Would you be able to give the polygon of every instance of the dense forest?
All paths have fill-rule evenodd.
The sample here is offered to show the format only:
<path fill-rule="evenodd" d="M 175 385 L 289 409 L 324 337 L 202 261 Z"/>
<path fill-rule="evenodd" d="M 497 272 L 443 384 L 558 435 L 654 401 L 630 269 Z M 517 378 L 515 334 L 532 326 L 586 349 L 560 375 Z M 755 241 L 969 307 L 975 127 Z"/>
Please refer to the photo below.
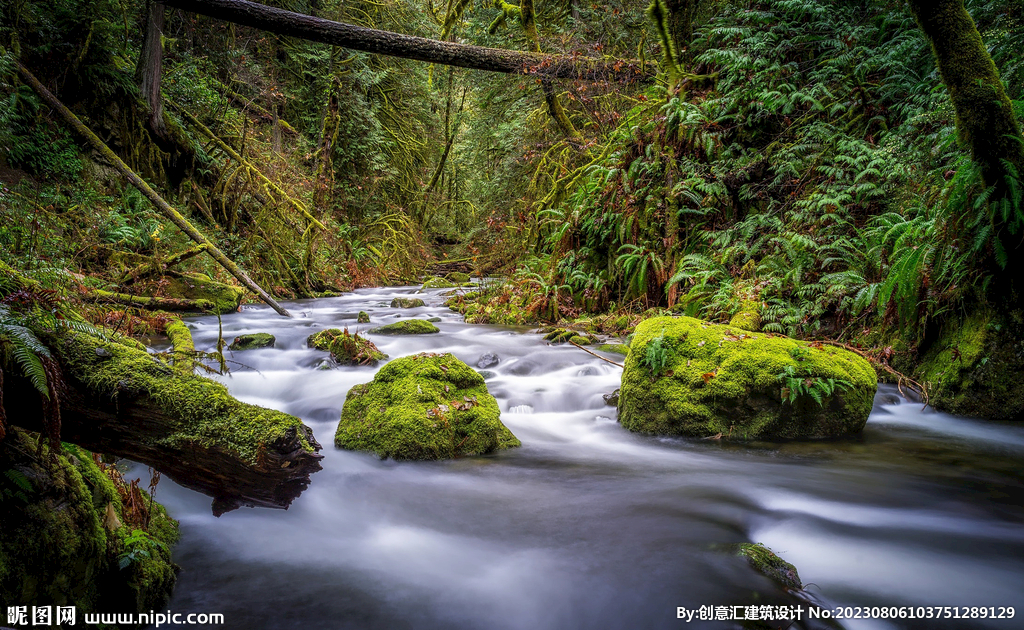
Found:
<path fill-rule="evenodd" d="M 82 611 L 143 612 L 162 608 L 175 583 L 176 516 L 153 499 L 161 476 L 213 498 L 216 515 L 244 506 L 286 507 L 318 477 L 322 447 L 296 411 L 267 409 L 236 400 L 228 375 L 248 366 L 237 352 L 274 341 L 225 335 L 237 313 L 269 307 L 284 317 L 357 290 L 416 285 L 470 323 L 536 333 L 624 368 L 613 401 L 622 427 L 636 433 L 738 441 L 837 438 L 862 431 L 879 381 L 942 412 L 992 421 L 1018 420 L 1024 413 L 1024 4 L 1018 0 L 616 0 L 605 4 L 571 0 L 266 0 L 6 0 L 0 8 L 0 577 L 0 605 L 75 605 Z M 335 444 L 400 460 L 476 456 L 519 445 L 478 374 L 450 354 L 424 355 L 466 426 L 487 423 L 487 438 L 449 427 L 449 406 L 434 406 L 423 416 L 455 432 L 438 442 L 407 444 L 389 434 L 368 438 L 374 409 L 403 405 L 420 372 L 394 358 L 368 384 L 349 390 Z M 375 366 L 388 358 L 369 339 L 411 329 L 359 331 L 353 322 L 308 338 L 337 365 Z M 113 463 L 119 457 L 150 466 L 149 488 Z M 724 342 L 755 348 L 738 357 L 700 353 Z M 769 578 L 782 561 L 741 550 Z M 199 316 L 215 331 L 212 345 L 200 339 Z"/>

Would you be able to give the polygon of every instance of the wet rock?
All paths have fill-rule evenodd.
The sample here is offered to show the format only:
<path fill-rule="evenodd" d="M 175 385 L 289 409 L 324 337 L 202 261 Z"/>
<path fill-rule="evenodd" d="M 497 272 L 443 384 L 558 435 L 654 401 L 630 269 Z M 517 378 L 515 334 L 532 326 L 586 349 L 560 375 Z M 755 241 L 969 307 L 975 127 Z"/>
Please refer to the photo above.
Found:
<path fill-rule="evenodd" d="M 274 348 L 276 341 L 275 336 L 268 333 L 254 333 L 237 336 L 233 341 L 227 348 L 233 351 L 240 351 L 264 348 Z"/>
<path fill-rule="evenodd" d="M 419 319 L 409 319 L 389 324 L 372 329 L 368 332 L 374 334 L 391 335 L 431 334 L 441 332 L 438 328 L 428 321 Z"/>
<path fill-rule="evenodd" d="M 496 365 L 500 362 L 500 358 L 493 352 L 487 352 L 479 357 L 476 366 L 481 369 L 485 369 L 490 368 Z"/>
<path fill-rule="evenodd" d="M 340 364 L 347 365 L 375 365 L 380 361 L 386 359 L 387 355 L 381 352 L 371 341 L 356 334 L 351 334 L 346 327 L 344 330 L 334 329 L 329 329 L 317 332 L 307 338 L 307 347 L 329 351 L 333 360 Z M 325 369 L 319 365 L 317 369 Z"/>
<path fill-rule="evenodd" d="M 624 344 L 603 344 L 597 347 L 597 351 L 626 356 L 629 352 L 629 346 Z"/>
<path fill-rule="evenodd" d="M 417 298 L 409 298 L 397 297 L 392 300 L 390 306 L 393 308 L 413 308 L 425 306 L 424 300 Z"/>
<path fill-rule="evenodd" d="M 495 372 L 487 370 L 480 370 L 479 373 L 485 380 L 491 379 L 497 375 Z"/>
<path fill-rule="evenodd" d="M 611 393 L 605 394 L 602 396 L 607 406 L 617 407 L 618 405 L 620 394 L 620 390 L 618 388 Z"/>
<path fill-rule="evenodd" d="M 638 326 L 624 368 L 619 406 L 619 420 L 625 428 L 638 433 L 733 439 L 815 439 L 848 435 L 862 431 L 870 411 L 877 386 L 876 373 L 868 362 L 855 353 L 830 346 L 816 345 L 773 334 L 755 333 L 685 317 L 661 317 L 644 321 Z"/>
<path fill-rule="evenodd" d="M 431 460 L 483 454 L 520 445 L 519 441 L 501 422 L 497 402 L 488 392 L 482 376 L 452 355 L 424 353 L 394 360 L 383 367 L 370 383 L 355 386 L 348 392 L 335 438 L 335 444 L 340 448 L 373 452 L 382 458 L 405 460 Z"/>
<path fill-rule="evenodd" d="M 445 278 L 451 282 L 459 285 L 463 285 L 470 282 L 471 278 L 469 274 L 464 273 L 460 272 L 451 272 L 446 274 Z"/>
<path fill-rule="evenodd" d="M 435 323 L 443 321 L 442 318 L 438 317 L 431 317 L 426 319 L 426 321 L 433 323 Z"/>
<path fill-rule="evenodd" d="M 736 554 L 747 559 L 752 568 L 785 587 L 797 590 L 802 589 L 802 583 L 795 566 L 785 561 L 761 543 L 745 543 L 736 546 Z"/>
<path fill-rule="evenodd" d="M 455 288 L 458 285 L 444 278 L 435 276 L 428 279 L 421 287 L 421 291 L 431 289 Z"/>
<path fill-rule="evenodd" d="M 364 311 L 360 311 L 357 316 L 357 323 L 369 323 L 370 319 L 369 314 Z"/>

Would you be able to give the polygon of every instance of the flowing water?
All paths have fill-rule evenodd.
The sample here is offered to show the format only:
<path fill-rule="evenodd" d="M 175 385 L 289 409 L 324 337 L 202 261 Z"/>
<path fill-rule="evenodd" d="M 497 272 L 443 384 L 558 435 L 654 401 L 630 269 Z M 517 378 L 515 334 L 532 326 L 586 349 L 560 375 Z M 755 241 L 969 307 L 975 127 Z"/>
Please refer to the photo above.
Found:
<path fill-rule="evenodd" d="M 622 371 L 569 345 L 551 346 L 527 330 L 468 324 L 442 306 L 441 291 L 427 291 L 425 308 L 389 309 L 391 298 L 416 293 L 416 287 L 362 290 L 336 298 L 288 303 L 294 319 L 282 318 L 261 306 L 223 317 L 225 339 L 248 331 L 276 334 L 276 348 L 225 354 L 235 364 L 223 381 L 237 398 L 302 417 L 324 446 L 323 470 L 313 475 L 311 486 L 287 511 L 243 508 L 215 519 L 208 498 L 163 480 L 156 495 L 181 522 L 182 539 L 173 552 L 183 571 L 169 608 L 175 612 L 223 612 L 228 629 L 360 629 L 445 628 L 504 629 L 738 627 L 727 622 L 689 623 L 676 619 L 676 608 L 791 602 L 768 580 L 722 549 L 726 543 L 761 541 L 796 565 L 809 592 L 832 606 L 1016 606 L 1015 619 L 928 622 L 869 620 L 842 622 L 845 628 L 1024 628 L 1024 425 L 985 423 L 924 410 L 882 385 L 864 434 L 846 441 L 744 445 L 634 435 L 622 429 L 601 396 L 616 389 Z M 328 326 L 363 330 L 404 317 L 441 317 L 441 334 L 369 338 L 393 358 L 425 351 L 450 352 L 473 366 L 487 352 L 500 357 L 487 381 L 507 424 L 524 446 L 493 455 L 442 462 L 396 462 L 334 448 L 333 437 L 347 389 L 372 378 L 375 367 L 316 369 L 327 354 L 305 348 L 306 336 Z M 216 317 L 190 320 L 198 350 L 213 350 L 219 333 Z M 372 325 L 356 325 L 359 310 L 370 313 Z"/>

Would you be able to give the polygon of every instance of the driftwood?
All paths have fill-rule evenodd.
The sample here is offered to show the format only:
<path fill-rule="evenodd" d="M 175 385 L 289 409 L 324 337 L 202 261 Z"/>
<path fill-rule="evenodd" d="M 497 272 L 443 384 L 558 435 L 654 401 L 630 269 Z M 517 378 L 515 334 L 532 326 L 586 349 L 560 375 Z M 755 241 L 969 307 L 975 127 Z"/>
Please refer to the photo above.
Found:
<path fill-rule="evenodd" d="M 64 380 L 60 387 L 61 439 L 100 453 L 123 457 L 149 465 L 182 485 L 211 496 L 215 516 L 242 506 L 285 508 L 309 485 L 311 474 L 321 469 L 319 447 L 310 429 L 293 416 L 243 403 L 231 397 L 220 383 L 172 369 L 129 340 L 112 337 L 106 340 L 84 333 L 65 332 L 45 339 L 63 370 Z M 43 408 L 36 389 L 9 376 L 1 396 L 11 422 L 28 430 L 42 431 Z"/>
<path fill-rule="evenodd" d="M 173 223 L 195 242 L 205 247 L 210 256 L 230 273 L 244 286 L 256 294 L 279 314 L 290 317 L 289 313 L 258 285 L 235 263 L 231 260 L 204 235 L 195 228 L 185 217 L 172 207 L 160 196 L 91 131 L 82 123 L 80 119 L 43 86 L 21 63 L 16 61 L 17 69 L 22 79 L 26 81 L 45 103 L 54 109 L 70 126 L 109 162 L 126 180 L 143 193 L 160 213 Z"/>
<path fill-rule="evenodd" d="M 636 60 L 599 59 L 567 55 L 553 55 L 474 46 L 401 34 L 332 21 L 243 0 L 164 0 L 164 5 L 279 34 L 366 52 L 446 65 L 503 73 L 536 75 L 544 78 L 649 82 L 654 79 L 656 69 L 652 63 L 644 64 Z"/>

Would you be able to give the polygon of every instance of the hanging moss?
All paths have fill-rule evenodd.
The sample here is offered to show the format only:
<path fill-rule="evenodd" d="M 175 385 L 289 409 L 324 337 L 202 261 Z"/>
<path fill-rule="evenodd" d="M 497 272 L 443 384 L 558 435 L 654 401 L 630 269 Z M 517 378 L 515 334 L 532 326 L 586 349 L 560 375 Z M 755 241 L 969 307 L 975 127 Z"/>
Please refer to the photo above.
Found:
<path fill-rule="evenodd" d="M 341 448 L 374 452 L 382 458 L 422 460 L 445 459 L 467 455 L 477 455 L 519 446 L 521 442 L 500 422 L 497 402 L 488 392 L 482 376 L 451 354 L 420 354 L 394 360 L 382 368 L 370 383 L 355 386 L 348 392 L 335 438 L 336 445 Z"/>

